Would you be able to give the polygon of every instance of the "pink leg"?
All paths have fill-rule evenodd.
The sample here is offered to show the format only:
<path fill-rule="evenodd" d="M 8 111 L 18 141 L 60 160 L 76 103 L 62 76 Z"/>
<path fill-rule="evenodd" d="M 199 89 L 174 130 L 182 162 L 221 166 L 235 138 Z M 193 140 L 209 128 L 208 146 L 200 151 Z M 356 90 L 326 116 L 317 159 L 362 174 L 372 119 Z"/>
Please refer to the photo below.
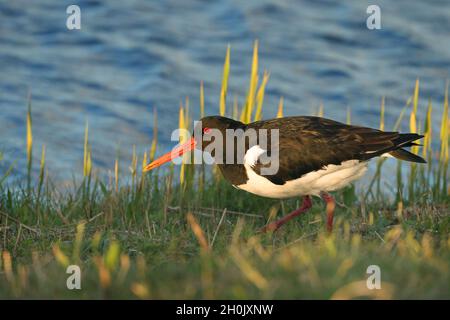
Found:
<path fill-rule="evenodd" d="M 276 221 L 272 222 L 261 229 L 258 231 L 260 232 L 275 231 L 288 221 L 306 211 L 311 208 L 312 204 L 312 200 L 311 200 L 310 196 L 304 196 L 302 206 L 298 209 L 283 217 Z"/>
<path fill-rule="evenodd" d="M 333 221 L 335 206 L 335 201 L 333 197 L 329 194 L 325 192 L 321 192 L 321 197 L 326 203 L 327 223 L 327 230 L 330 234 L 331 233 L 333 228 Z"/>

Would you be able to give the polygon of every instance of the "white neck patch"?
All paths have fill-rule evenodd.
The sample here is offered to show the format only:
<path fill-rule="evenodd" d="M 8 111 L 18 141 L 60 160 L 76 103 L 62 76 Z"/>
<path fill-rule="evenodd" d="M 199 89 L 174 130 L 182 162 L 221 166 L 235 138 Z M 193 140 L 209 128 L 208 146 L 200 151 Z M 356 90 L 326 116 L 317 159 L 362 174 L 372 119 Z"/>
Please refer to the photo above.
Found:
<path fill-rule="evenodd" d="M 267 150 L 262 149 L 259 145 L 256 145 L 248 149 L 244 157 L 244 165 L 247 165 L 251 167 L 255 166 L 256 162 L 257 164 L 258 159 L 261 155 L 267 151 Z"/>

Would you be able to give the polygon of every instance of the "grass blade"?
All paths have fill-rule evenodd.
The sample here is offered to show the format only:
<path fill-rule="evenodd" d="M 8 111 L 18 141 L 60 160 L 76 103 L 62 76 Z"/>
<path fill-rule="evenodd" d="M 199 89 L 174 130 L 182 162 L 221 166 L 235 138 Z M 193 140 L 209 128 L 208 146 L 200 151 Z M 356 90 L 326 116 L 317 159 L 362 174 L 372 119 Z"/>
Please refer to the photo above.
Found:
<path fill-rule="evenodd" d="M 205 115 L 204 96 L 204 86 L 203 81 L 201 81 L 200 86 L 200 118 L 203 118 Z M 225 107 L 225 103 L 224 101 L 224 105 Z M 225 110 L 224 111 L 225 113 Z"/>
<path fill-rule="evenodd" d="M 251 117 L 254 105 L 256 89 L 257 85 L 258 77 L 258 42 L 257 39 L 254 43 L 253 55 L 250 82 L 249 90 L 245 110 L 246 111 L 245 116 L 245 123 L 249 123 L 251 121 Z"/>
<path fill-rule="evenodd" d="M 28 106 L 28 108 L 26 120 L 26 126 L 27 130 L 26 131 L 27 163 L 27 182 L 28 190 L 30 191 L 31 186 L 31 182 L 32 160 L 33 139 L 32 130 L 32 126 L 31 105 L 31 97 L 29 97 Z"/>
<path fill-rule="evenodd" d="M 278 108 L 278 109 L 276 117 L 278 118 L 282 118 L 283 116 L 283 110 L 284 98 L 282 97 L 280 97 Z"/>
<path fill-rule="evenodd" d="M 228 88 L 228 84 L 230 65 L 230 45 L 228 45 L 227 48 L 226 54 L 223 71 L 223 76 L 221 89 L 220 100 L 220 115 L 224 117 L 226 110 L 226 97 Z M 203 85 L 200 87 L 203 88 Z"/>
<path fill-rule="evenodd" d="M 254 121 L 258 121 L 261 120 L 262 116 L 262 110 L 265 92 L 265 88 L 269 78 L 269 73 L 265 71 L 264 70 L 263 78 L 262 82 L 257 93 L 256 99 L 257 107 L 255 116 Z"/>

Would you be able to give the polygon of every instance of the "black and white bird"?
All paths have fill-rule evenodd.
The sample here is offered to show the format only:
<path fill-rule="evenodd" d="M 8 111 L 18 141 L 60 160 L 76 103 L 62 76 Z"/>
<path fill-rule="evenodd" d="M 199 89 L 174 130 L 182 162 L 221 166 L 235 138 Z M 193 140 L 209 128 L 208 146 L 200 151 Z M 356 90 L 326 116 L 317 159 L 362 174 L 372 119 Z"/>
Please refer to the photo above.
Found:
<path fill-rule="evenodd" d="M 261 231 L 275 231 L 283 224 L 312 207 L 312 196 L 319 196 L 326 202 L 327 220 L 327 230 L 332 231 L 335 202 L 329 192 L 343 188 L 364 175 L 370 159 L 381 156 L 387 156 L 412 162 L 425 163 L 424 159 L 404 149 L 417 144 L 413 143 L 424 136 L 414 133 L 386 132 L 370 128 L 345 124 L 324 118 L 309 116 L 294 116 L 254 122 L 247 124 L 221 116 L 209 116 L 201 119 L 197 126 L 201 126 L 201 137 L 194 136 L 187 142 L 149 164 L 144 170 L 149 171 L 195 148 L 205 151 L 214 140 L 208 137 L 214 129 L 222 134 L 222 145 L 227 145 L 227 130 L 239 131 L 245 134 L 233 136 L 234 140 L 245 139 L 245 141 L 235 141 L 235 145 L 244 144 L 244 153 L 240 156 L 235 148 L 232 163 L 226 159 L 228 149 L 224 147 L 222 153 L 212 151 L 211 155 L 225 178 L 237 188 L 260 196 L 281 199 L 302 196 L 303 202 L 301 207 L 278 220 L 268 224 Z M 270 138 L 271 130 L 277 129 L 278 137 L 277 141 L 265 141 L 264 147 L 259 138 L 251 142 L 245 135 L 251 129 L 257 131 L 264 130 Z M 264 169 L 275 164 L 278 169 L 274 174 L 263 174 Z M 268 154 L 273 148 L 276 143 L 277 157 L 270 158 Z M 264 154 L 274 164 L 260 161 Z"/>

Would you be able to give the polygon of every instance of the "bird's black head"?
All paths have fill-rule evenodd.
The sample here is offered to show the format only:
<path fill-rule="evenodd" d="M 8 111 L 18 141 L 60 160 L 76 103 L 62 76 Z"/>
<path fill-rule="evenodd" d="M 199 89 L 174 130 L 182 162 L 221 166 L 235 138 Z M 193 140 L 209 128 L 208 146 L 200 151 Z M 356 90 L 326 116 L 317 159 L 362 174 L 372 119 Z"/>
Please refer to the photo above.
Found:
<path fill-rule="evenodd" d="M 217 161 L 216 152 L 214 146 L 221 143 L 222 147 L 226 145 L 226 129 L 231 129 L 235 130 L 246 126 L 242 123 L 225 117 L 217 116 L 209 116 L 201 119 L 195 126 L 193 136 L 187 141 L 173 149 L 172 151 L 158 158 L 144 168 L 144 171 L 149 171 L 162 165 L 176 158 L 181 156 L 187 152 L 192 151 L 194 148 L 209 152 Z M 213 147 L 210 152 L 207 148 L 211 143 L 215 142 L 211 147 Z M 220 157 L 224 156 L 222 151 Z M 222 139 L 219 142 L 218 139 Z M 218 159 L 222 161 L 224 159 Z"/>
<path fill-rule="evenodd" d="M 242 129 L 246 126 L 242 122 L 238 121 L 228 118 L 220 116 L 208 116 L 199 120 L 194 129 L 194 135 L 196 142 L 196 148 L 203 151 L 208 145 L 214 141 L 219 138 L 223 139 L 222 142 L 225 146 L 226 129 L 231 129 L 235 130 L 238 129 Z M 220 135 L 218 134 L 220 131 Z"/>

